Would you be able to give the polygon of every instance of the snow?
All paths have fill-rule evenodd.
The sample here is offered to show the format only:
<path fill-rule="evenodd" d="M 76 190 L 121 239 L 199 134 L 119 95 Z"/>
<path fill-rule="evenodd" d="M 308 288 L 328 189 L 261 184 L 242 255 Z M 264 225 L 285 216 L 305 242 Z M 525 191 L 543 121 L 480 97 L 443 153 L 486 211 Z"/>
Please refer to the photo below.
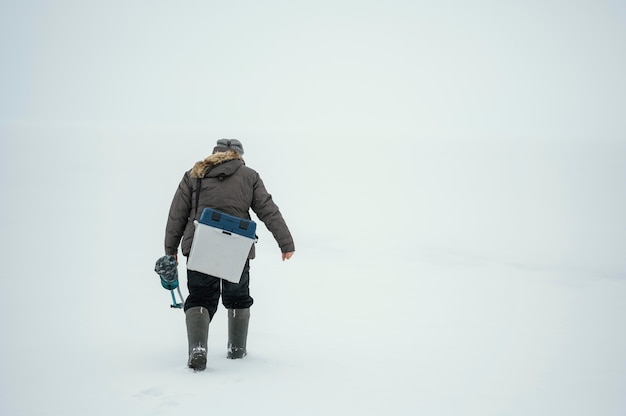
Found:
<path fill-rule="evenodd" d="M 419 2 L 361 3 L 325 1 L 238 6 L 189 3 L 183 8 L 160 4 L 60 2 L 0 5 L 0 49 L 7 62 L 0 70 L 0 247 L 7 257 L 0 265 L 0 415 L 174 415 L 194 413 L 333 415 L 516 415 L 620 416 L 626 413 L 626 262 L 623 252 L 626 239 L 625 84 L 623 6 L 589 2 L 567 6 L 566 18 L 557 1 L 504 6 L 479 2 L 470 10 L 463 1 L 427 6 Z M 210 327 L 208 371 L 197 374 L 187 369 L 184 312 L 169 308 L 171 298 L 152 269 L 160 255 L 169 204 L 183 172 L 209 153 L 219 137 L 237 137 L 244 143 L 246 164 L 259 171 L 295 235 L 296 255 L 284 263 L 270 233 L 260 224 L 256 258 L 251 267 L 252 312 L 246 359 L 226 360 L 226 313 L 221 305 Z M 186 296 L 184 267 L 179 269 Z"/>

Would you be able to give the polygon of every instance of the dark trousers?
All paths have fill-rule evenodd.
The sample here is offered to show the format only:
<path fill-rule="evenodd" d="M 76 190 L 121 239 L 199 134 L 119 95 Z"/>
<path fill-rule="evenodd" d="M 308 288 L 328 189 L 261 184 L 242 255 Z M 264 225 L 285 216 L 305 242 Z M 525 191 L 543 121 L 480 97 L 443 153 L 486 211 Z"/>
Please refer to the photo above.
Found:
<path fill-rule="evenodd" d="M 190 308 L 198 306 L 204 307 L 208 310 L 210 318 L 212 319 L 218 307 L 219 299 L 221 294 L 223 304 L 226 309 L 242 309 L 249 308 L 253 303 L 253 299 L 249 293 L 249 260 L 247 260 L 244 267 L 239 283 L 234 283 L 209 275 L 197 271 L 187 270 L 187 283 L 189 294 L 184 305 L 185 312 Z"/>

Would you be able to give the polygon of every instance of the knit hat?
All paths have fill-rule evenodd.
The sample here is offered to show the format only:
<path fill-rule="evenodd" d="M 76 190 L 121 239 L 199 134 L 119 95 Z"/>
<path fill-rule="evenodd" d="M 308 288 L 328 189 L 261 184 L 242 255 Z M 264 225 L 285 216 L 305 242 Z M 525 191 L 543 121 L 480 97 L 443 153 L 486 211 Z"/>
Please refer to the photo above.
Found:
<path fill-rule="evenodd" d="M 240 141 L 235 139 L 219 139 L 216 146 L 213 151 L 213 153 L 219 152 L 234 151 L 242 155 L 244 154 L 244 150 L 242 145 Z"/>

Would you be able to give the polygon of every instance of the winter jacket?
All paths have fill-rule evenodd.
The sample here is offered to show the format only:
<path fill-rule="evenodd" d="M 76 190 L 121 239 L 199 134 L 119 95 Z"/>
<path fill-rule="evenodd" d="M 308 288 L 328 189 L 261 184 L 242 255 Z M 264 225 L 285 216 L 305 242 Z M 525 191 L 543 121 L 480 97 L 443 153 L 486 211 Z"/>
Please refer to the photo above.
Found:
<path fill-rule="evenodd" d="M 198 219 L 204 208 L 208 207 L 241 218 L 250 219 L 249 211 L 251 208 L 273 235 L 283 253 L 295 251 L 293 239 L 277 205 L 273 201 L 258 173 L 245 165 L 244 161 L 238 153 L 231 151 L 214 153 L 202 161 L 196 163 L 193 168 L 185 173 L 174 196 L 170 209 L 165 234 L 165 254 L 176 255 L 180 243 L 183 255 L 188 256 L 190 251 L 195 228 L 194 220 Z M 254 259 L 254 244 L 248 257 Z M 198 186 L 200 190 L 198 208 L 196 204 Z"/>

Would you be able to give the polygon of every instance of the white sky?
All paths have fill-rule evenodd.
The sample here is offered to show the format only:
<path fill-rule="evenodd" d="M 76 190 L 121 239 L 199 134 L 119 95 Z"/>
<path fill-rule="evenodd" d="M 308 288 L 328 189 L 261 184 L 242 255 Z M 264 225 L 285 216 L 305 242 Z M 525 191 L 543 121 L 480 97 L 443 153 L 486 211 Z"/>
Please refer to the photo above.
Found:
<path fill-rule="evenodd" d="M 231 2 L 189 1 L 174 2 L 162 1 L 43 1 L 3 2 L 0 11 L 0 48 L 3 58 L 0 81 L 0 120 L 77 121 L 116 123 L 164 123 L 213 125 L 271 131 L 338 133 L 349 136 L 390 134 L 408 136 L 420 133 L 435 136 L 561 139 L 622 139 L 625 125 L 626 87 L 622 74 L 626 73 L 626 11 L 619 1 L 476 1 L 391 1 L 235 1 Z"/>

